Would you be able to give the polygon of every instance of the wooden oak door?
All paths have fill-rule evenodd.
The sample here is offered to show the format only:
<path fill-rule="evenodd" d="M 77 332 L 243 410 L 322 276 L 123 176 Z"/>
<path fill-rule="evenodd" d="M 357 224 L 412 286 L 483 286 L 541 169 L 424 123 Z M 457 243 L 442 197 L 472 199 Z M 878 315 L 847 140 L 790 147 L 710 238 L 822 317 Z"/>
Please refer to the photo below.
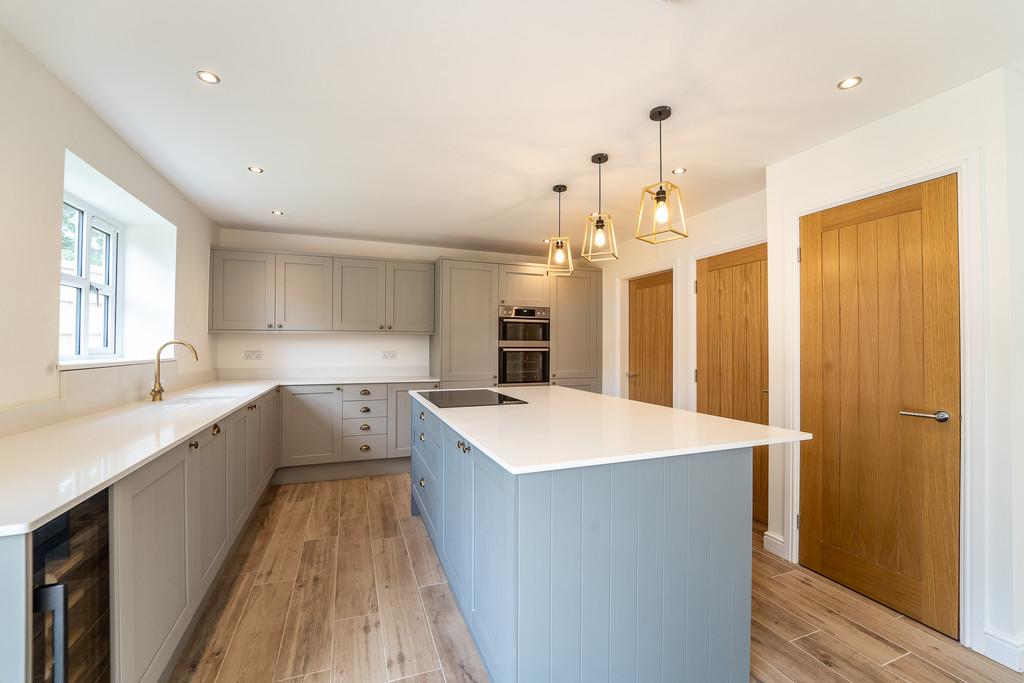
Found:
<path fill-rule="evenodd" d="M 699 412 L 763 424 L 768 423 L 767 244 L 762 244 L 697 260 L 697 408 Z M 768 446 L 753 448 L 753 519 L 768 524 Z"/>
<path fill-rule="evenodd" d="M 957 181 L 954 174 L 801 218 L 801 428 L 815 437 L 801 446 L 801 563 L 952 637 L 958 636 L 960 415 Z"/>
<path fill-rule="evenodd" d="M 628 394 L 629 399 L 667 406 L 673 406 L 673 365 L 672 360 L 673 338 L 673 276 L 671 271 L 629 280 L 629 351 Z"/>

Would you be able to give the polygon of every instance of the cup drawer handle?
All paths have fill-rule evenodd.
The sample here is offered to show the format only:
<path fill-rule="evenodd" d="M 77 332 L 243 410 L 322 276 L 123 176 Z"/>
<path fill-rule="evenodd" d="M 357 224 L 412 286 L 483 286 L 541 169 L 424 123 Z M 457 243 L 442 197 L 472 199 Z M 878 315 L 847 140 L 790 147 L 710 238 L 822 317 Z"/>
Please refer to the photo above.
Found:
<path fill-rule="evenodd" d="M 360 430 L 365 431 L 369 431 L 372 427 L 368 424 L 364 424 L 366 423 L 360 425 Z"/>
<path fill-rule="evenodd" d="M 364 388 L 359 392 L 361 396 L 369 396 L 372 392 L 368 389 Z"/>
<path fill-rule="evenodd" d="M 361 413 L 368 413 L 372 410 L 367 406 L 363 406 L 359 409 Z"/>
<path fill-rule="evenodd" d="M 366 452 L 370 450 L 370 446 L 366 444 L 364 444 L 360 446 L 359 450 L 363 452 Z"/>

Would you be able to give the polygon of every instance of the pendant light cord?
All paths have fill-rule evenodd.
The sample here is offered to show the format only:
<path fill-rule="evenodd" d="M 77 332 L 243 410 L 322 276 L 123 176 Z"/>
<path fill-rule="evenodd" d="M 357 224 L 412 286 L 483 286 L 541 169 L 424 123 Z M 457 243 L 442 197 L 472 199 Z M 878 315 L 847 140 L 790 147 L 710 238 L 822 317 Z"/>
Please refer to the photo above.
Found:
<path fill-rule="evenodd" d="M 558 236 L 560 239 L 561 233 L 561 221 L 560 223 L 561 215 L 561 192 L 558 192 L 558 205 L 557 203 L 558 209 Z"/>
<path fill-rule="evenodd" d="M 599 209 L 598 213 L 601 214 L 602 204 L 602 181 L 601 176 L 602 164 L 598 164 L 599 172 Z"/>
<path fill-rule="evenodd" d="M 663 151 L 662 128 L 662 122 L 660 119 L 659 123 L 659 183 L 663 183 Z"/>

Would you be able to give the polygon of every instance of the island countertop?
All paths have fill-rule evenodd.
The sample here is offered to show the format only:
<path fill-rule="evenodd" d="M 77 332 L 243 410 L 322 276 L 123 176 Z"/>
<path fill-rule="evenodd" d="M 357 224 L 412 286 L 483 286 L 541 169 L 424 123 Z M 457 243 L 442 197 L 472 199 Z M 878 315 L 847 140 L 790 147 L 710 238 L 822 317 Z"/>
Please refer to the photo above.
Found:
<path fill-rule="evenodd" d="M 494 390 L 528 403 L 440 409 L 418 392 L 410 392 L 428 410 L 513 475 L 598 465 L 801 441 L 813 438 L 808 433 L 714 416 L 556 386 L 505 388 Z"/>

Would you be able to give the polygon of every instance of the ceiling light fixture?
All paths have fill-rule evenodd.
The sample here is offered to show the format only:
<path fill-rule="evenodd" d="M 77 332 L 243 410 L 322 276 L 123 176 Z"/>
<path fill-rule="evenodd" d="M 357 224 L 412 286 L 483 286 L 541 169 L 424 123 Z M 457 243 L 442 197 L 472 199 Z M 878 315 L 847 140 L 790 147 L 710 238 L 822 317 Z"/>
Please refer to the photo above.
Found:
<path fill-rule="evenodd" d="M 861 76 L 852 76 L 842 80 L 837 84 L 837 88 L 841 90 L 849 90 L 854 88 L 861 84 L 863 80 Z"/>
<path fill-rule="evenodd" d="M 681 192 L 678 186 L 663 179 L 663 157 L 662 122 L 671 116 L 671 108 L 665 105 L 652 108 L 648 117 L 659 124 L 659 181 L 643 188 L 635 238 L 653 244 L 657 244 L 681 238 L 688 237 L 681 201 Z"/>
<path fill-rule="evenodd" d="M 254 174 L 260 174 L 264 173 L 264 169 L 262 167 L 250 165 L 247 168 L 248 171 Z"/>
<path fill-rule="evenodd" d="M 219 84 L 221 80 L 220 76 L 213 72 L 205 70 L 200 70 L 196 72 L 197 78 L 204 83 L 212 85 Z"/>
<path fill-rule="evenodd" d="M 284 211 L 275 209 L 275 210 L 270 211 L 273 215 L 280 216 L 284 215 Z"/>
<path fill-rule="evenodd" d="M 549 238 L 549 251 L 546 275 L 565 276 L 571 275 L 574 269 L 570 242 L 569 238 L 561 236 L 561 196 L 567 189 L 567 185 L 559 184 L 552 187 L 558 198 L 558 230 L 556 236 Z"/>
<path fill-rule="evenodd" d="M 592 156 L 591 161 L 598 166 L 598 210 L 587 217 L 582 253 L 583 257 L 590 262 L 612 260 L 618 259 L 612 216 L 602 212 L 602 176 L 601 171 L 602 165 L 608 161 L 608 155 L 604 153 L 599 153 Z"/>
<path fill-rule="evenodd" d="M 686 173 L 687 169 L 683 167 L 677 167 L 672 170 L 672 174 L 677 175 L 682 175 Z"/>

